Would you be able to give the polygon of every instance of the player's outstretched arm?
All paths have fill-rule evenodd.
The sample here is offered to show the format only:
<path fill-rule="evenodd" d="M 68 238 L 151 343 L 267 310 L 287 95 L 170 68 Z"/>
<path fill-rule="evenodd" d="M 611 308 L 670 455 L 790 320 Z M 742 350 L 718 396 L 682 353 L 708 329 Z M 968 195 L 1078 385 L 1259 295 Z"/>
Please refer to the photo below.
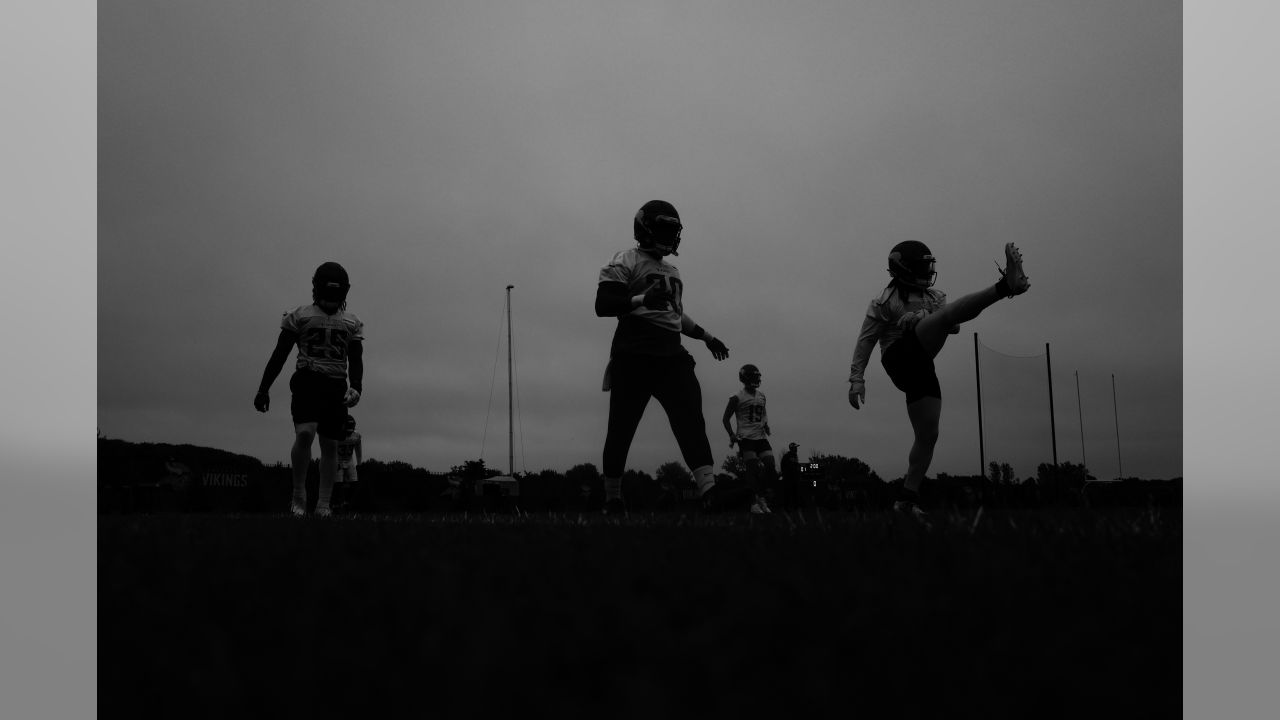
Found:
<path fill-rule="evenodd" d="M 865 390 L 864 373 L 872 351 L 877 343 L 883 323 L 870 315 L 866 315 L 863 324 L 855 345 L 851 362 L 849 379 L 850 385 L 848 400 L 853 408 L 859 409 L 865 401 Z"/>
<path fill-rule="evenodd" d="M 353 340 L 348 347 L 348 373 L 349 387 L 345 401 L 348 407 L 354 407 L 359 401 L 362 393 L 363 363 L 363 343 L 359 340 Z"/>
<path fill-rule="evenodd" d="M 729 437 L 729 446 L 734 447 L 736 440 L 736 435 L 730 423 L 730 420 L 736 412 L 738 404 L 738 400 L 736 395 L 729 398 L 726 408 L 722 417 L 722 423 Z"/>
<path fill-rule="evenodd" d="M 855 409 L 860 409 L 861 405 L 865 403 L 865 384 L 862 380 L 855 382 L 851 382 L 848 394 L 848 399 L 851 405 Z"/>
<path fill-rule="evenodd" d="M 271 386 L 282 370 L 286 361 L 296 342 L 298 336 L 294 332 L 282 329 L 278 337 L 276 345 L 267 363 L 254 401 L 254 407 L 260 412 L 268 412 L 270 402 L 268 393 Z"/>
<path fill-rule="evenodd" d="M 729 351 L 726 345 L 701 327 L 688 315 L 684 314 L 681 318 L 681 333 L 694 339 L 703 340 L 715 359 L 724 361 L 729 355 Z"/>

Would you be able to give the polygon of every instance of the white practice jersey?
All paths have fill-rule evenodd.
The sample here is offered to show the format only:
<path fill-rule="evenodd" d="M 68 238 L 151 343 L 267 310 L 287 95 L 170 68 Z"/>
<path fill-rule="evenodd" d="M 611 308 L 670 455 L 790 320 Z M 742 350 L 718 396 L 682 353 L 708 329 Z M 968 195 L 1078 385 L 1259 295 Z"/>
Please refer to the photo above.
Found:
<path fill-rule="evenodd" d="M 735 414 L 737 426 L 736 433 L 740 439 L 757 440 L 766 438 L 765 427 L 767 423 L 766 399 L 764 393 L 757 389 L 753 395 L 744 389 L 736 393 L 737 403 Z"/>
<path fill-rule="evenodd" d="M 909 291 L 904 299 L 896 286 L 890 285 L 883 290 L 880 295 L 869 303 L 859 335 L 856 341 L 850 367 L 849 382 L 863 382 L 865 370 L 872 350 L 878 342 L 882 353 L 891 345 L 903 336 L 905 330 L 897 325 L 898 320 L 907 313 L 922 310 L 933 312 L 946 305 L 946 296 L 944 292 L 930 288 Z"/>
<path fill-rule="evenodd" d="M 329 316 L 314 304 L 299 307 L 284 314 L 280 327 L 297 335 L 297 369 L 307 369 L 330 377 L 345 378 L 347 374 L 348 348 L 352 341 L 364 341 L 362 321 L 352 313 L 340 310 Z"/>
<path fill-rule="evenodd" d="M 664 259 L 642 251 L 637 247 L 616 253 L 608 264 L 601 269 L 598 282 L 615 282 L 624 284 L 629 297 L 643 294 L 655 282 L 662 284 L 674 299 L 665 309 L 651 309 L 641 306 L 618 318 L 619 324 L 614 336 L 612 352 L 668 355 L 680 351 L 679 342 L 683 312 L 682 299 L 683 284 L 678 269 Z"/>

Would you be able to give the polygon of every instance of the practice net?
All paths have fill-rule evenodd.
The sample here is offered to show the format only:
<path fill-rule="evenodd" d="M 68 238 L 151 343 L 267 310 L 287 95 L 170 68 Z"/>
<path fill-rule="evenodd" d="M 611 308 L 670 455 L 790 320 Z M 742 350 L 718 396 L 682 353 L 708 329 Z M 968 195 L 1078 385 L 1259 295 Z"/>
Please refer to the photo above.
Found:
<path fill-rule="evenodd" d="M 1008 463 L 1018 481 L 1034 478 L 1041 463 L 1052 464 L 1054 459 L 1053 423 L 1050 411 L 1050 382 L 1048 367 L 1048 350 L 1032 355 L 1014 355 L 1001 352 L 984 344 L 979 337 L 977 354 L 984 464 L 984 469 L 991 480 L 990 463 Z"/>

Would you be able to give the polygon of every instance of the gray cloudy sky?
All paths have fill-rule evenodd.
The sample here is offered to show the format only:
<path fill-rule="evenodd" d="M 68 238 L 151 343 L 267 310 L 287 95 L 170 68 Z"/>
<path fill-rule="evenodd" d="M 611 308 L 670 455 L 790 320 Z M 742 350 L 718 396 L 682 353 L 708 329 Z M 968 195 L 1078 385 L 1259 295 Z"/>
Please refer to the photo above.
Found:
<path fill-rule="evenodd" d="M 902 474 L 911 436 L 901 396 L 872 358 L 865 409 L 854 411 L 846 401 L 848 361 L 866 304 L 886 283 L 886 251 L 901 239 L 923 239 L 940 259 L 938 286 L 953 298 L 993 282 L 1006 240 L 1021 246 L 1033 289 L 969 322 L 937 359 L 944 395 L 942 434 L 931 473 L 973 474 L 979 470 L 973 338 L 1019 362 L 983 354 L 983 394 L 1028 383 L 1022 395 L 986 398 L 986 459 L 1008 460 L 1021 477 L 1051 457 L 1043 348 L 1051 346 L 1058 460 L 1087 463 L 1098 477 L 1182 475 L 1182 7 L 1166 1 L 1030 2 L 1021 0 L 665 3 L 582 2 L 359 3 L 303 1 L 202 3 L 112 2 L 98 7 L 98 426 L 106 436 L 141 442 L 193 443 L 286 462 L 292 437 L 286 371 L 274 385 L 272 412 L 261 416 L 250 403 L 284 311 L 309 301 L 309 274 L 324 260 L 340 261 L 352 274 L 350 308 L 366 322 L 366 396 L 356 410 L 368 456 L 442 470 L 477 456 L 506 469 L 505 346 L 499 349 L 505 285 L 511 284 L 519 403 L 515 470 L 565 469 L 580 462 L 600 464 L 608 397 L 598 389 L 615 321 L 593 316 L 597 270 L 630 243 L 630 216 L 649 198 L 672 200 L 687 223 L 679 265 L 689 314 L 730 346 L 731 359 L 717 364 L 701 343 L 692 343 L 717 464 L 730 452 L 718 420 L 745 361 L 762 367 L 776 446 L 859 457 L 888 479 Z M 649 472 L 680 455 L 659 406 L 652 403 L 633 446 L 628 466 Z"/>

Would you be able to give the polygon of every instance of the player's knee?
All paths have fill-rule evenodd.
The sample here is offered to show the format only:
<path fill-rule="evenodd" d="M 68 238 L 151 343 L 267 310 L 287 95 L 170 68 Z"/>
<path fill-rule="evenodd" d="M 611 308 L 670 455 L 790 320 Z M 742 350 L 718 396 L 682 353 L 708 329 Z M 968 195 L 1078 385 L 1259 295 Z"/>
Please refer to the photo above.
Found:
<path fill-rule="evenodd" d="M 939 437 L 939 430 L 935 425 L 928 427 L 919 427 L 915 428 L 915 439 L 918 444 L 925 445 L 931 447 L 935 445 Z"/>
<path fill-rule="evenodd" d="M 295 442 L 301 446 L 310 447 L 314 441 L 317 433 L 315 427 L 303 426 L 295 429 Z"/>

